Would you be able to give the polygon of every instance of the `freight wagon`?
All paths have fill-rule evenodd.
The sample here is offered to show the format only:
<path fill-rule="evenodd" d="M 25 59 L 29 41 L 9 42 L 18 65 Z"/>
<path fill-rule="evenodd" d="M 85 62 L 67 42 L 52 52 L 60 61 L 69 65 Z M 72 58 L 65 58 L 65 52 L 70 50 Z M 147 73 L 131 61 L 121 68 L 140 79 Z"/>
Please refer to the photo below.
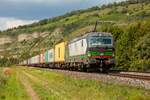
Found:
<path fill-rule="evenodd" d="M 52 50 L 47 50 L 45 53 L 45 63 L 50 63 L 54 62 L 54 49 L 50 49 Z"/>
<path fill-rule="evenodd" d="M 54 66 L 54 49 L 49 49 L 51 50 L 46 50 L 45 55 L 45 65 L 41 67 L 51 68 L 49 67 L 54 68 L 51 66 Z"/>
<path fill-rule="evenodd" d="M 32 58 L 28 59 L 28 63 L 24 65 L 33 66 L 43 67 L 54 68 L 64 69 L 73 70 L 80 70 L 84 71 L 95 70 L 107 71 L 108 70 L 115 64 L 115 61 L 114 56 L 115 58 L 114 51 L 113 37 L 110 33 L 98 32 L 90 32 L 92 33 L 87 33 L 86 35 L 76 38 L 68 42 L 62 42 L 57 44 L 50 50 L 42 51 L 42 52 L 36 59 L 36 55 L 34 59 L 35 61 L 34 62 Z"/>

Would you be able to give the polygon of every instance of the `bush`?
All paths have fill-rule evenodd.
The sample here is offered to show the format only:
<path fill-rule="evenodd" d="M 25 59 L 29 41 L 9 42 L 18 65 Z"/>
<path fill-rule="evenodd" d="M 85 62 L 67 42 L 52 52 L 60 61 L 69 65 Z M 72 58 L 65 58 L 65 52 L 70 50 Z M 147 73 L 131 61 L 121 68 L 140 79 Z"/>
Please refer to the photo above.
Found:
<path fill-rule="evenodd" d="M 149 31 L 150 23 L 145 21 L 140 21 L 142 22 L 137 22 L 133 24 L 127 25 L 129 26 L 124 27 L 113 25 L 106 25 L 102 27 L 102 31 L 109 32 L 113 34 L 115 43 L 116 65 L 117 65 L 116 68 L 123 70 L 140 71 L 150 71 L 150 35 Z"/>
<path fill-rule="evenodd" d="M 18 60 L 13 58 L 1 58 L 0 61 L 0 67 L 9 67 L 14 64 L 17 64 L 18 62 Z"/>
<path fill-rule="evenodd" d="M 0 88 L 1 88 L 7 84 L 7 80 L 4 76 L 0 74 Z"/>

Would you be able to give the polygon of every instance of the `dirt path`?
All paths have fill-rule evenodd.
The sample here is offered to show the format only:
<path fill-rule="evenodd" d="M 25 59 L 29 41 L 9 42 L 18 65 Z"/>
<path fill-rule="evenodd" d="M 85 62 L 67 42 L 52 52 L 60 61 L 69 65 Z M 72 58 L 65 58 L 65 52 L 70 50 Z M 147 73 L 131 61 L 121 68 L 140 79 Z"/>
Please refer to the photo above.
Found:
<path fill-rule="evenodd" d="M 21 75 L 19 78 L 20 78 L 21 85 L 22 83 L 28 95 L 30 96 L 31 100 L 39 100 L 39 96 L 37 94 L 33 89 L 31 85 L 26 78 L 26 77 Z"/>
<path fill-rule="evenodd" d="M 69 100 L 65 97 L 64 97 L 63 93 L 64 95 L 63 90 L 59 91 L 58 89 L 55 88 L 57 87 L 50 86 L 48 80 L 47 79 L 43 77 L 42 79 L 39 77 L 32 75 L 29 73 L 25 71 L 22 71 L 22 73 L 28 77 L 33 81 L 36 83 L 41 83 L 42 87 L 50 91 L 51 91 L 52 95 L 58 96 L 57 97 L 61 100 Z"/>

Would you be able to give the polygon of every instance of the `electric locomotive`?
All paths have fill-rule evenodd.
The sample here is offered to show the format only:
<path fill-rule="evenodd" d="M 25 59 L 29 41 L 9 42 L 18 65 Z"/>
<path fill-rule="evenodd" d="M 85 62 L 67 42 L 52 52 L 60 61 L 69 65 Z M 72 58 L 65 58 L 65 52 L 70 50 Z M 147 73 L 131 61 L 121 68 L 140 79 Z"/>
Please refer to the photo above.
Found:
<path fill-rule="evenodd" d="M 81 67 L 82 69 L 82 67 L 87 70 L 99 70 L 106 71 L 110 69 L 115 63 L 114 53 L 114 49 L 113 36 L 112 37 L 111 33 L 97 32 L 90 32 L 83 36 L 75 39 L 69 42 L 68 46 L 69 50 L 69 56 L 67 58 L 67 62 L 74 62 L 78 63 Z"/>

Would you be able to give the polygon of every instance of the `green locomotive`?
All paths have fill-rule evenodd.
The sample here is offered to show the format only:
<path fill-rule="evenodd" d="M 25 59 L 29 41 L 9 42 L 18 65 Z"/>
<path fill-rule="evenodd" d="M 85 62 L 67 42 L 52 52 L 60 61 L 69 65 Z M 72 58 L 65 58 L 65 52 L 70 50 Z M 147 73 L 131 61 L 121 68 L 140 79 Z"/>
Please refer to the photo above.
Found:
<path fill-rule="evenodd" d="M 69 54 L 66 55 L 69 55 L 65 58 L 68 59 L 65 61 L 75 63 L 80 65 L 81 67 L 81 68 L 89 70 L 95 70 L 99 69 L 103 71 L 109 70 L 115 63 L 114 54 L 114 48 L 113 37 L 110 33 L 98 32 L 90 32 L 92 33 L 87 33 L 87 34 L 81 37 L 75 39 L 69 42 L 67 46 L 68 48 Z"/>

